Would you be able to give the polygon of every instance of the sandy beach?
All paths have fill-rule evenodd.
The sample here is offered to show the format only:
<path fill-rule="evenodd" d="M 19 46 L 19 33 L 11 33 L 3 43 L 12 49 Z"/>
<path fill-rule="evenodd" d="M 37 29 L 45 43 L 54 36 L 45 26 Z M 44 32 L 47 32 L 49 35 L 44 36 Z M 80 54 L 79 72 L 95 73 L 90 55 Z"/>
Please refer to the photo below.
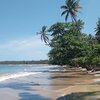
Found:
<path fill-rule="evenodd" d="M 9 81 L 4 81 L 0 83 L 0 100 L 100 100 L 100 86 L 99 81 L 94 81 L 97 79 L 99 80 L 99 73 L 98 75 L 94 74 L 90 74 L 84 71 L 84 72 L 78 70 L 74 71 L 75 70 L 68 70 L 70 71 L 62 72 L 61 71 L 55 72 L 46 72 L 33 75 L 27 76 L 29 77 L 24 77 L 13 79 L 7 80 Z"/>

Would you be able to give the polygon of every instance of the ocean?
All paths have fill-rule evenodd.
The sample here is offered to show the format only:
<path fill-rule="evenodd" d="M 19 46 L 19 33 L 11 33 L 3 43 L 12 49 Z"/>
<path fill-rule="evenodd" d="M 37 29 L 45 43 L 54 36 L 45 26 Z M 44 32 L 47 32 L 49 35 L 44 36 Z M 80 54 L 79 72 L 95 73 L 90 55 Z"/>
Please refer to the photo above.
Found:
<path fill-rule="evenodd" d="M 53 66 L 42 64 L 34 64 L 30 65 L 28 64 L 24 65 L 24 64 L 19 65 L 15 64 L 17 65 L 0 65 L 0 82 L 1 82 L 13 79 L 17 79 L 21 77 L 25 77 L 28 76 L 42 73 L 51 71 L 52 70 L 54 69 L 51 69 L 58 66 Z"/>
<path fill-rule="evenodd" d="M 47 65 L 39 64 L 25 65 L 23 64 L 19 65 L 15 64 L 17 65 L 0 65 L 0 100 L 66 100 L 100 100 L 100 78 L 99 76 L 100 74 L 91 74 L 77 70 L 76 71 L 72 69 L 70 70 L 64 71 L 62 67 L 60 66 Z"/>

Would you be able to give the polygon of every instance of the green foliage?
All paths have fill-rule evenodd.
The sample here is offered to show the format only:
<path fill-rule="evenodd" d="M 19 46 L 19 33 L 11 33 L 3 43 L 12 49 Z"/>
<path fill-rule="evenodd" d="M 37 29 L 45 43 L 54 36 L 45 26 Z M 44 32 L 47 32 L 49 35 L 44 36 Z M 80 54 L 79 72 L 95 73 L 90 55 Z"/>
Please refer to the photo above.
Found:
<path fill-rule="evenodd" d="M 95 57 L 92 59 L 92 65 L 95 65 L 100 66 L 100 55 Z"/>
<path fill-rule="evenodd" d="M 55 64 L 61 64 L 59 65 L 66 64 L 71 64 L 71 60 L 75 57 L 79 56 L 84 55 L 84 51 L 82 55 L 80 52 L 85 48 L 82 48 L 82 46 L 84 47 L 83 43 L 81 42 L 83 38 L 82 39 L 83 35 L 81 35 L 80 31 L 78 31 L 74 24 L 75 23 L 59 23 L 59 25 L 58 24 L 57 22 L 56 24 L 52 25 L 49 30 L 49 31 L 53 33 L 51 33 L 53 37 L 53 39 L 51 41 L 50 45 L 52 49 L 51 50 L 49 53 L 50 63 Z M 83 23 L 82 24 L 80 20 L 79 22 L 80 22 L 79 24 L 81 28 Z M 59 34 L 61 31 L 63 34 Z M 59 27 L 59 31 L 58 29 L 58 25 Z M 59 35 L 57 35 L 57 31 L 58 33 Z"/>
<path fill-rule="evenodd" d="M 75 65 L 78 66 L 76 65 L 86 66 L 84 65 L 88 63 L 88 57 L 78 57 L 73 59 L 72 58 L 72 63 L 75 67 Z"/>
<path fill-rule="evenodd" d="M 97 25 L 97 27 L 96 32 L 97 32 L 95 37 L 91 35 L 92 34 L 86 35 L 86 34 L 81 32 L 82 29 L 84 24 L 81 20 L 76 21 L 78 22 L 72 22 L 66 23 L 58 22 L 52 25 L 48 30 L 46 28 L 48 27 L 44 26 L 43 26 L 41 31 L 38 33 L 41 34 L 41 40 L 43 40 L 46 44 L 49 42 L 49 45 L 51 48 L 51 49 L 48 55 L 49 57 L 49 62 L 50 64 L 65 65 L 80 66 L 88 68 L 86 69 L 94 68 L 98 66 L 100 66 L 100 45 L 99 38 L 100 28 L 99 30 L 100 23 L 100 19 Z M 47 33 L 48 31 L 51 35 L 50 42 L 49 41 L 49 38 L 47 37 Z M 78 28 L 75 26 L 78 25 Z"/>
<path fill-rule="evenodd" d="M 95 31 L 96 31 L 96 38 L 99 44 L 100 44 L 100 18 L 99 18 L 97 23 L 97 27 Z"/>
<path fill-rule="evenodd" d="M 47 31 L 47 27 L 45 26 L 43 26 L 41 31 L 38 33 L 41 34 L 41 40 L 43 41 L 51 47 L 51 49 L 48 55 L 49 57 L 49 63 L 51 64 L 64 65 L 66 64 L 76 66 L 80 66 L 88 68 L 91 68 L 91 66 L 100 66 L 100 19 L 98 19 L 97 26 L 95 31 L 96 31 L 95 37 L 90 34 L 89 35 L 83 34 L 81 30 L 83 29 L 84 23 L 80 20 L 77 21 L 76 18 L 80 8 L 81 8 L 79 2 L 81 0 L 66 0 L 65 5 L 61 6 L 61 10 L 62 8 L 64 10 L 61 15 L 65 15 L 65 21 L 67 22 L 69 15 L 71 18 L 72 22 L 66 23 L 59 22 L 52 25 Z M 47 35 L 47 33 L 48 31 L 51 35 L 50 41 L 49 43 L 49 39 Z"/>
<path fill-rule="evenodd" d="M 92 58 L 91 56 L 92 60 L 92 65 L 95 65 L 100 66 L 100 44 L 96 44 L 93 50 L 93 53 L 91 54 Z"/>
<path fill-rule="evenodd" d="M 50 32 L 52 32 L 51 36 L 55 36 L 58 35 L 56 36 L 63 35 L 64 34 L 65 26 L 65 24 L 63 23 L 57 22 L 57 23 L 51 26 L 48 30 Z"/>
<path fill-rule="evenodd" d="M 66 64 L 76 66 L 78 65 L 79 66 L 85 67 L 90 66 L 88 67 L 93 66 L 99 66 L 100 64 L 100 45 L 98 44 L 97 43 L 95 37 L 94 37 L 91 35 L 90 34 L 88 35 L 82 33 L 81 30 L 83 28 L 83 24 L 85 24 L 80 20 L 78 21 L 77 22 L 80 28 L 80 32 L 73 24 L 76 24 L 74 23 L 57 23 L 53 25 L 49 28 L 49 32 L 51 33 L 52 38 L 50 43 L 51 49 L 51 50 L 48 55 L 49 57 L 49 63 L 53 64 L 64 65 Z"/>

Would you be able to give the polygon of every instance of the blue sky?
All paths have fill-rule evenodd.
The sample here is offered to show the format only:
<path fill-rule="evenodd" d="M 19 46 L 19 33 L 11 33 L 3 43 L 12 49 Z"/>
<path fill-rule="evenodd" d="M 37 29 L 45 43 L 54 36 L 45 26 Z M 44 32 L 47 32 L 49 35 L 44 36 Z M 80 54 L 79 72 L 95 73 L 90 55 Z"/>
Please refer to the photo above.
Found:
<path fill-rule="evenodd" d="M 59 7 L 65 3 L 65 0 L 0 0 L 0 60 L 34 60 L 47 59 L 47 53 L 49 52 L 50 48 L 40 41 L 40 36 L 38 36 L 37 37 L 36 32 L 40 31 L 42 26 L 45 25 L 49 26 L 59 21 L 64 22 L 64 17 L 61 17 L 61 13 L 62 11 Z M 100 5 L 100 0 L 79 0 L 81 1 L 80 3 L 83 8 L 81 9 L 81 13 L 78 14 L 78 19 L 82 19 L 85 23 L 84 29 L 83 31 L 84 33 L 88 33 L 95 34 L 94 29 L 96 27 L 96 23 L 98 19 L 100 16 L 100 10 L 99 3 Z"/>

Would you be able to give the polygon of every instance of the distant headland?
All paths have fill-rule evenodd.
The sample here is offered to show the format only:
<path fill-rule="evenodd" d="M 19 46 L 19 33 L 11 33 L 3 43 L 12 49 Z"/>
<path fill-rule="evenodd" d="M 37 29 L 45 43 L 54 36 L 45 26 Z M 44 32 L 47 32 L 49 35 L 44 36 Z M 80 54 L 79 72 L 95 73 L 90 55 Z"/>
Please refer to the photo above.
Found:
<path fill-rule="evenodd" d="M 0 61 L 0 64 L 48 64 L 48 60 L 36 60 L 38 61 L 33 60 L 31 61 Z"/>

